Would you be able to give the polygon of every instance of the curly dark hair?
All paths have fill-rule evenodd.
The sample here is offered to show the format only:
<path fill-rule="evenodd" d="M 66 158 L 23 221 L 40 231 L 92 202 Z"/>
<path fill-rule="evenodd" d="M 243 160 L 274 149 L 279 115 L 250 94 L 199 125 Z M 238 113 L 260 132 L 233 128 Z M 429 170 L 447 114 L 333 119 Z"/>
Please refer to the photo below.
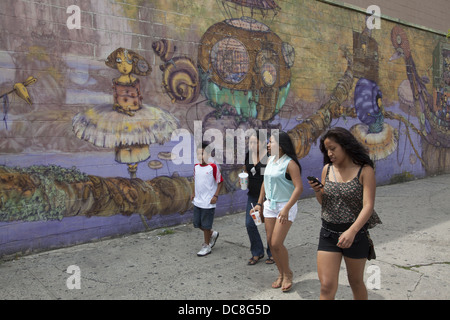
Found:
<path fill-rule="evenodd" d="M 333 127 L 323 135 L 320 140 L 320 149 L 323 154 L 324 158 L 324 165 L 331 163 L 329 156 L 324 144 L 325 139 L 330 139 L 339 144 L 350 157 L 355 164 L 363 166 L 364 165 L 368 165 L 374 168 L 374 162 L 370 158 L 367 149 L 355 138 L 351 132 L 344 128 L 340 127 Z"/>

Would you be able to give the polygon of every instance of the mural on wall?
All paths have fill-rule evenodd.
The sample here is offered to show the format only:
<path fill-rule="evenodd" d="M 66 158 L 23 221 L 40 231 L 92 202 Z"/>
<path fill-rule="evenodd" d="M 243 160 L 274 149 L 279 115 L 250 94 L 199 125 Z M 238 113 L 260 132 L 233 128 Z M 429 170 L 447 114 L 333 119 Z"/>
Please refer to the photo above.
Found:
<path fill-rule="evenodd" d="M 0 101 L 2 101 L 3 107 L 3 120 L 6 130 L 8 130 L 8 124 L 7 119 L 8 115 L 8 111 L 10 107 L 10 103 L 9 94 L 15 93 L 17 96 L 30 105 L 32 105 L 32 100 L 26 87 L 33 84 L 38 80 L 34 77 L 30 75 L 22 84 L 21 82 L 14 84 L 13 89 L 1 95 L 0 96 Z"/>
<path fill-rule="evenodd" d="M 393 55 L 390 60 L 403 58 L 405 63 L 407 78 L 402 85 L 402 91 L 399 90 L 399 96 L 411 106 L 415 108 L 415 115 L 419 120 L 420 126 L 417 131 L 422 138 L 424 165 L 429 173 L 436 173 L 441 168 L 447 169 L 449 167 L 450 155 L 450 114 L 448 108 L 450 106 L 448 76 L 448 51 L 444 50 L 438 50 L 442 43 L 438 44 L 435 50 L 435 54 L 442 64 L 435 66 L 435 72 L 441 72 L 442 74 L 437 80 L 434 76 L 435 85 L 434 94 L 430 93 L 426 86 L 430 81 L 429 77 L 425 76 L 420 77 L 418 73 L 410 46 L 410 42 L 404 29 L 397 25 L 391 30 L 391 41 L 396 51 Z M 447 67 L 445 64 L 447 60 Z"/>
<path fill-rule="evenodd" d="M 372 36 L 372 30 L 366 26 L 361 33 L 353 31 L 353 61 L 354 77 L 359 79 L 356 83 L 354 91 L 354 107 L 358 118 L 361 122 L 352 126 L 350 130 L 360 142 L 366 146 L 372 159 L 377 160 L 384 159 L 397 149 L 398 133 L 392 126 L 384 121 L 384 116 L 385 112 L 382 101 L 383 95 L 378 83 L 380 81 L 379 76 L 379 57 L 380 55 L 378 42 Z"/>
<path fill-rule="evenodd" d="M 77 114 L 73 120 L 73 128 L 77 137 L 100 147 L 115 149 L 115 162 L 127 164 L 130 178 L 136 178 L 137 164 L 150 158 L 150 145 L 156 143 L 163 144 L 170 140 L 172 132 L 179 127 L 177 119 L 167 112 L 161 109 L 143 104 L 143 94 L 140 89 L 140 80 L 132 75 L 148 76 L 153 70 L 145 59 L 130 49 L 119 48 L 109 55 L 106 61 L 106 65 L 121 72 L 121 77 L 113 79 L 112 84 L 114 101 L 113 105 L 106 104 L 90 109 L 86 112 Z"/>
<path fill-rule="evenodd" d="M 173 58 L 176 48 L 172 41 L 164 39 L 162 39 L 153 43 L 152 47 L 156 55 L 165 63 L 160 65 L 160 68 L 163 73 L 163 79 L 162 84 L 165 93 L 167 93 L 171 99 L 171 103 L 189 104 L 196 101 L 200 92 L 200 79 L 196 68 L 192 60 L 188 57 L 177 57 Z"/>
<path fill-rule="evenodd" d="M 327 61 L 321 53 L 330 43 L 307 37 L 314 32 L 306 22 L 303 31 L 301 23 L 294 31 L 303 36 L 275 30 L 276 23 L 283 9 L 274 0 L 216 0 L 213 10 L 224 15 L 225 19 L 184 36 L 196 45 L 192 51 L 180 49 L 185 43 L 161 31 L 159 35 L 145 37 L 150 43 L 145 52 L 134 37 L 125 45 L 111 42 L 97 62 L 82 53 L 75 59 L 65 55 L 74 49 L 61 46 L 58 52 L 45 34 L 54 35 L 52 28 L 42 28 L 28 47 L 22 44 L 21 50 L 30 53 L 24 58 L 11 57 L 4 53 L 0 54 L 0 65 L 15 70 L 41 70 L 37 77 L 50 97 L 36 91 L 31 94 L 39 104 L 25 114 L 21 108 L 11 108 L 10 128 L 5 114 L 0 136 L 9 138 L 0 143 L 5 160 L 0 164 L 0 228 L 14 221 L 28 222 L 87 217 L 138 216 L 146 229 L 157 216 L 175 216 L 172 225 L 191 209 L 190 196 L 193 186 L 192 165 L 176 166 L 172 162 L 178 155 L 172 153 L 172 133 L 177 129 L 187 129 L 193 134 L 192 121 L 201 120 L 203 133 L 212 127 L 224 133 L 228 129 L 281 129 L 287 131 L 293 140 L 304 170 L 313 171 L 320 167 L 317 141 L 328 128 L 338 125 L 347 127 L 368 148 L 382 182 L 391 182 L 394 175 L 390 170 L 395 165 L 397 175 L 420 175 L 450 172 L 450 48 L 448 40 L 430 37 L 425 41 L 432 46 L 423 61 L 414 61 L 414 38 L 399 25 L 392 25 L 388 44 L 385 30 L 369 30 L 362 15 L 355 13 L 355 22 L 342 39 L 333 40 L 341 61 Z M 225 213 L 243 210 L 245 193 L 239 189 L 237 175 L 243 164 L 235 163 L 220 164 L 225 181 L 221 210 Z M 319 89 L 326 80 L 327 86 L 315 101 L 304 96 L 302 73 L 307 66 L 315 71 L 311 78 Z M 27 150 L 26 141 L 19 139 L 24 129 L 19 123 L 25 118 L 35 131 L 46 135 L 36 137 L 38 144 Z M 0 78 L 0 88 L 6 97 L 11 93 L 10 81 L 24 75 L 14 70 L 9 79 Z M 308 65 L 303 59 L 309 50 L 322 59 L 319 64 Z M 328 76 L 327 67 L 332 64 L 343 68 L 332 76 Z M 393 69 L 398 70 L 401 82 L 387 76 Z M 426 76 L 416 62 L 422 66 L 432 64 Z M 23 82 L 23 88 L 35 82 L 34 77 Z M 131 23 L 129 33 L 137 33 L 139 28 Z M 138 16 L 138 12 L 123 10 L 124 15 Z M 42 128 L 35 129 L 40 118 L 46 120 Z M 155 0 L 154 5 L 166 6 L 170 4 Z M 57 70 L 50 69 L 51 61 L 56 61 Z M 4 113 L 8 108 L 8 97 L 4 99 Z M 0 40 L 1 51 L 8 46 Z M 394 82 L 397 96 L 391 91 Z M 309 40 L 308 46 L 298 41 Z M 160 65 L 157 69 L 149 61 Z M 54 155 L 45 155 L 50 149 Z M 55 102 L 47 106 L 48 99 Z M 53 143 L 58 138 L 64 142 Z"/>

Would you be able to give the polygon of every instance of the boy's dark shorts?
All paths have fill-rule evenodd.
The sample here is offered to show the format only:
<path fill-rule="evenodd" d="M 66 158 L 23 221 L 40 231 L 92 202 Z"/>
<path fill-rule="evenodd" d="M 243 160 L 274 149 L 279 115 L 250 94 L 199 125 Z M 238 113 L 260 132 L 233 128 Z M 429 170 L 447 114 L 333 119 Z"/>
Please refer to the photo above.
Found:
<path fill-rule="evenodd" d="M 215 212 L 215 208 L 207 208 L 209 209 L 200 208 L 196 206 L 194 206 L 193 217 L 193 224 L 195 228 L 200 228 L 204 230 L 211 230 L 212 228 L 214 217 Z"/>
<path fill-rule="evenodd" d="M 353 243 L 351 247 L 346 249 L 343 249 L 337 246 L 338 239 L 340 236 L 340 234 L 332 232 L 322 227 L 320 231 L 319 243 L 318 247 L 318 251 L 339 252 L 343 254 L 343 256 L 350 258 L 357 259 L 363 259 L 368 257 L 369 249 L 369 241 L 366 233 L 361 229 L 355 236 Z"/>

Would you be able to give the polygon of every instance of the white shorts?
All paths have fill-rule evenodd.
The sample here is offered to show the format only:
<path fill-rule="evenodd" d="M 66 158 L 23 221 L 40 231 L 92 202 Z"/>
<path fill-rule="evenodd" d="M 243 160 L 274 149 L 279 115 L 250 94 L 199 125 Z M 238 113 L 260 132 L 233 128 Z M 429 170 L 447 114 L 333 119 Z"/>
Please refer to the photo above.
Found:
<path fill-rule="evenodd" d="M 270 200 L 266 200 L 264 203 L 264 209 L 263 214 L 265 218 L 278 218 L 279 213 L 280 213 L 283 208 L 288 202 L 280 202 L 276 204 L 276 209 L 274 210 L 273 211 L 270 207 Z M 295 203 L 291 208 L 289 211 L 289 215 L 288 220 L 292 222 L 294 222 L 295 219 L 297 214 L 297 203 Z"/>

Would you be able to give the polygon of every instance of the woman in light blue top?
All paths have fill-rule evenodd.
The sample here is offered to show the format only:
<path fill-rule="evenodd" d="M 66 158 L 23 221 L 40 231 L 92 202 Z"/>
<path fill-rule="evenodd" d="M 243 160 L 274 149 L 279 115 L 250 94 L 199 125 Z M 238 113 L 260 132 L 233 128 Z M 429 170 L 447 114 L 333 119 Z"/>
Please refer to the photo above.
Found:
<path fill-rule="evenodd" d="M 280 131 L 275 131 L 270 138 L 268 146 L 268 150 L 271 155 L 264 173 L 264 181 L 261 187 L 261 191 L 257 204 L 253 210 L 258 210 L 263 213 L 265 220 L 265 224 L 268 243 L 279 272 L 279 276 L 276 281 L 272 283 L 272 288 L 280 288 L 284 292 L 291 290 L 292 284 L 293 274 L 289 266 L 289 258 L 287 249 L 284 245 L 284 241 L 297 213 L 297 202 L 303 190 L 301 178 L 301 167 L 297 159 L 292 141 L 287 133 Z M 268 199 L 263 204 L 264 198 Z"/>

